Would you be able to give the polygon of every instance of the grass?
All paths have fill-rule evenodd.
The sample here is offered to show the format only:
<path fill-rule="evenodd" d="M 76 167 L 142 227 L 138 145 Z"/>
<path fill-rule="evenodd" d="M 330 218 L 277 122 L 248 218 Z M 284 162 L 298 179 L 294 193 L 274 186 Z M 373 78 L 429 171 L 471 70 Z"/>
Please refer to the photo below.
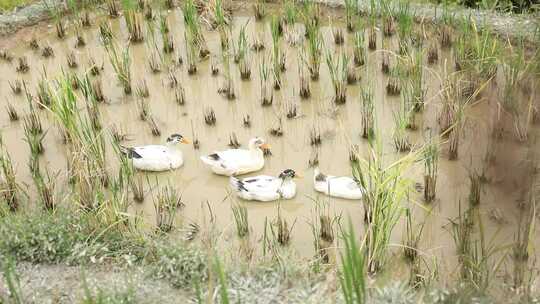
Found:
<path fill-rule="evenodd" d="M 7 12 L 12 10 L 17 7 L 27 5 L 32 3 L 36 1 L 34 0 L 5 0 L 1 2 L 0 3 L 0 11 L 5 11 Z"/>
<path fill-rule="evenodd" d="M 241 238 L 248 236 L 249 232 L 249 230 L 248 215 L 246 206 L 241 204 L 234 204 L 236 205 L 231 205 L 231 209 L 234 217 L 234 220 L 238 237 Z"/>
<path fill-rule="evenodd" d="M 375 109 L 373 101 L 373 91 L 370 84 L 367 87 L 362 89 L 360 95 L 361 109 L 362 131 L 361 136 L 366 139 L 372 139 L 375 135 L 375 117 L 374 113 Z"/>

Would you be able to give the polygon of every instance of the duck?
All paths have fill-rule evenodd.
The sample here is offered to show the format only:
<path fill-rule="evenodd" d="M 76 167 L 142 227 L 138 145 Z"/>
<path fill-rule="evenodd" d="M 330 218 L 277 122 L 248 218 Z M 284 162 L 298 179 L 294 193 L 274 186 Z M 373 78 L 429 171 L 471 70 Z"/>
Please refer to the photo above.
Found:
<path fill-rule="evenodd" d="M 263 175 L 240 179 L 233 176 L 230 177 L 230 185 L 237 196 L 245 200 L 266 202 L 273 201 L 280 199 L 292 199 L 296 194 L 296 185 L 293 179 L 301 176 L 291 169 L 286 169 L 280 173 L 278 177 Z"/>
<path fill-rule="evenodd" d="M 362 198 L 364 191 L 358 184 L 356 180 L 350 177 L 346 176 L 340 176 L 326 175 L 320 172 L 319 168 L 315 168 L 314 171 L 314 178 L 313 176 L 314 187 L 317 192 L 320 192 L 332 197 L 354 200 L 358 200 Z"/>
<path fill-rule="evenodd" d="M 179 147 L 179 143 L 187 144 L 191 142 L 185 138 L 180 134 L 174 134 L 170 135 L 166 140 L 166 145 L 148 145 L 132 147 L 127 147 L 121 146 L 121 151 L 132 161 L 134 168 L 143 171 L 152 171 L 156 172 L 172 170 L 176 169 L 182 166 L 184 162 L 183 154 Z"/>
<path fill-rule="evenodd" d="M 248 144 L 248 149 L 230 149 L 213 153 L 205 156 L 201 156 L 200 158 L 202 162 L 209 166 L 215 174 L 229 176 L 233 176 L 245 174 L 261 170 L 264 166 L 264 160 L 263 149 L 268 149 L 271 147 L 260 137 L 251 138 Z"/>

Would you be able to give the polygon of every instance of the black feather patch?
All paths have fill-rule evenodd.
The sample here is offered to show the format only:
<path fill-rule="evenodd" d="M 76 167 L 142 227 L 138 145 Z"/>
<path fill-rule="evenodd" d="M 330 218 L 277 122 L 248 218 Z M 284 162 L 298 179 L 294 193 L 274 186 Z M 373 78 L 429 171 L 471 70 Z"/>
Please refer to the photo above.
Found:
<path fill-rule="evenodd" d="M 219 155 L 217 153 L 213 153 L 213 154 L 208 155 L 208 158 L 212 159 L 217 161 L 218 160 L 220 159 Z"/>
<path fill-rule="evenodd" d="M 326 175 L 325 175 L 321 173 L 319 173 L 315 178 L 315 180 L 321 182 L 326 180 Z"/>
<path fill-rule="evenodd" d="M 247 192 L 248 191 L 244 186 L 243 182 L 239 180 L 238 179 L 237 185 L 239 190 L 242 190 Z"/>
<path fill-rule="evenodd" d="M 121 146 L 120 148 L 122 153 L 124 153 L 127 157 L 131 159 L 133 158 L 137 158 L 138 159 L 143 157 L 132 148 L 129 148 Z"/>
<path fill-rule="evenodd" d="M 251 179 L 247 179 L 243 180 L 243 182 L 250 183 L 257 181 L 257 179 L 255 178 Z"/>

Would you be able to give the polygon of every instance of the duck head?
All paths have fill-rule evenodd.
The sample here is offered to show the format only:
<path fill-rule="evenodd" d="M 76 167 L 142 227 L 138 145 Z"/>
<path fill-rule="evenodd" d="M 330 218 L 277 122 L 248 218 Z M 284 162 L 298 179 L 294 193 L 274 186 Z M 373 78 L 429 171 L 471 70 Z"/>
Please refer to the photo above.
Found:
<path fill-rule="evenodd" d="M 256 138 L 252 138 L 249 142 L 249 148 L 250 150 L 257 149 L 269 149 L 270 147 L 269 145 L 265 143 L 265 140 L 259 137 L 254 137 Z"/>
<path fill-rule="evenodd" d="M 280 173 L 279 178 L 283 180 L 291 179 L 295 178 L 299 178 L 302 177 L 293 170 L 291 169 L 286 169 Z"/>
<path fill-rule="evenodd" d="M 166 143 L 169 145 L 175 145 L 179 143 L 188 144 L 191 142 L 182 136 L 183 135 L 177 134 L 172 134 L 167 138 Z"/>

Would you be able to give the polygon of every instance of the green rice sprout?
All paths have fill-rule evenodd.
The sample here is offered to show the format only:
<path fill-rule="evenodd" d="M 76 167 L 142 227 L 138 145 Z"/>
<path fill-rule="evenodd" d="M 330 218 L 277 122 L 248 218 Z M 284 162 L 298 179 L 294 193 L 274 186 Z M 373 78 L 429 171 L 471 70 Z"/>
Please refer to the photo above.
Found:
<path fill-rule="evenodd" d="M 132 90 L 131 71 L 131 57 L 129 47 L 124 48 L 124 50 L 120 53 L 115 44 L 104 45 L 107 53 L 111 64 L 114 70 L 119 83 L 120 83 L 123 88 L 125 94 L 127 95 L 131 94 Z"/>
<path fill-rule="evenodd" d="M 143 42 L 144 38 L 142 26 L 142 16 L 136 9 L 136 5 L 133 0 L 122 0 L 123 13 L 125 22 L 129 33 L 129 40 L 134 43 Z"/>
<path fill-rule="evenodd" d="M 11 157 L 4 144 L 0 134 L 0 148 L 2 153 L 0 153 L 0 172 L 4 182 L 1 189 L 0 193 L 11 211 L 15 211 L 19 209 L 19 187 L 17 182 L 12 160 Z"/>
<path fill-rule="evenodd" d="M 326 61 L 329 71 L 330 76 L 334 90 L 333 102 L 337 104 L 343 104 L 346 102 L 347 84 L 347 70 L 349 58 L 345 53 L 341 53 L 338 59 L 335 59 L 333 54 L 329 50 L 326 55 Z"/>
<path fill-rule="evenodd" d="M 375 123 L 374 119 L 375 115 L 374 113 L 375 109 L 373 99 L 373 93 L 371 85 L 369 85 L 365 88 L 362 88 L 360 94 L 361 110 L 362 131 L 361 136 L 366 139 L 371 139 L 375 134 Z"/>
<path fill-rule="evenodd" d="M 281 36 L 281 32 L 280 27 L 281 27 L 279 17 L 273 16 L 270 23 L 272 40 L 272 68 L 274 79 L 274 89 L 279 90 L 282 84 L 281 81 L 281 74 L 284 69 L 284 64 L 285 58 L 282 50 L 280 41 Z"/>
<path fill-rule="evenodd" d="M 320 32 L 319 28 L 316 24 L 312 24 L 307 26 L 306 30 L 307 34 L 307 48 L 309 60 L 309 70 L 312 80 L 318 80 L 321 61 L 323 43 Z"/>
<path fill-rule="evenodd" d="M 235 223 L 237 235 L 239 238 L 243 238 L 249 235 L 249 226 L 247 209 L 245 205 L 239 204 L 234 204 L 230 206 L 233 214 Z"/>
<path fill-rule="evenodd" d="M 364 39 L 364 31 L 359 29 L 357 29 L 354 34 L 353 48 L 353 60 L 356 66 L 358 67 L 362 66 L 366 63 L 367 59 L 365 42 Z"/>
<path fill-rule="evenodd" d="M 430 138 L 423 152 L 424 170 L 424 200 L 427 204 L 433 202 L 436 197 L 436 189 L 438 173 L 439 153 L 439 144 Z"/>
<path fill-rule="evenodd" d="M 340 284 L 344 300 L 348 304 L 361 304 L 366 303 L 367 294 L 366 285 L 366 272 L 365 268 L 366 264 L 365 259 L 364 249 L 357 244 L 357 239 L 354 232 L 354 228 L 350 220 L 347 231 L 342 231 L 342 239 L 344 243 L 344 248 L 340 254 L 341 260 L 341 267 L 339 273 Z"/>
<path fill-rule="evenodd" d="M 390 243 L 390 239 L 393 229 L 400 219 L 403 212 L 403 208 L 402 203 L 411 189 L 412 183 L 403 176 L 406 170 L 416 161 L 417 157 L 416 153 L 410 153 L 395 161 L 389 165 L 384 165 L 382 158 L 382 144 L 378 135 L 374 140 L 370 141 L 370 153 L 367 159 L 361 159 L 356 163 L 351 163 L 353 176 L 357 181 L 360 187 L 365 190 L 363 198 L 365 211 L 366 229 L 366 245 L 367 269 L 369 273 L 374 273 L 382 269 L 386 266 L 388 255 L 388 247 Z"/>
<path fill-rule="evenodd" d="M 403 99 L 401 101 L 399 109 L 393 113 L 394 121 L 394 129 L 392 137 L 397 152 L 406 152 L 411 150 L 411 145 L 408 133 L 407 132 L 407 127 L 409 123 L 409 118 L 408 118 L 410 114 L 407 108 Z"/>
<path fill-rule="evenodd" d="M 177 209 L 183 205 L 181 198 L 177 190 L 173 186 L 169 185 L 161 186 L 158 192 L 154 201 L 154 205 L 156 216 L 156 225 L 158 230 L 165 233 L 170 232 L 174 228 L 176 213 Z"/>
<path fill-rule="evenodd" d="M 272 105 L 273 101 L 273 90 L 269 84 L 271 75 L 271 68 L 268 64 L 265 56 L 264 55 L 259 64 L 259 68 L 260 90 L 260 94 L 259 98 L 262 106 L 267 106 Z"/>
<path fill-rule="evenodd" d="M 355 27 L 355 18 L 357 17 L 358 11 L 358 0 L 345 0 L 346 21 L 347 28 L 349 32 L 350 32 L 354 31 Z"/>

